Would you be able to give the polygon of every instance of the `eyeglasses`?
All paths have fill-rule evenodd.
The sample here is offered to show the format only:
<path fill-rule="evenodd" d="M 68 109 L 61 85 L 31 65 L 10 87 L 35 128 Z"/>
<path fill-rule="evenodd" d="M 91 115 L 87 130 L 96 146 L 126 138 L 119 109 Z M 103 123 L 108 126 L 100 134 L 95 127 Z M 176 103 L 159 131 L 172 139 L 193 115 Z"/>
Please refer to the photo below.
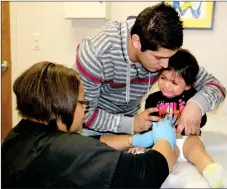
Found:
<path fill-rule="evenodd" d="M 80 103 L 82 105 L 88 106 L 89 105 L 89 101 L 85 100 L 83 101 L 79 101 L 78 99 L 78 103 Z"/>

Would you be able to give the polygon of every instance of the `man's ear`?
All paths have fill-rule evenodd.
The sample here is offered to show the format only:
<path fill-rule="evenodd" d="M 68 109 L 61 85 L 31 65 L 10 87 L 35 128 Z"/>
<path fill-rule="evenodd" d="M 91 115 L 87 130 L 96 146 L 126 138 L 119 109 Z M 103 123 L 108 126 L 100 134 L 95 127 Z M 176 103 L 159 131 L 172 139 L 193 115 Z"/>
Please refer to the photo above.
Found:
<path fill-rule="evenodd" d="M 132 38 L 132 44 L 134 47 L 135 48 L 139 50 L 141 49 L 141 44 L 139 36 L 137 34 L 133 34 L 131 38 Z"/>

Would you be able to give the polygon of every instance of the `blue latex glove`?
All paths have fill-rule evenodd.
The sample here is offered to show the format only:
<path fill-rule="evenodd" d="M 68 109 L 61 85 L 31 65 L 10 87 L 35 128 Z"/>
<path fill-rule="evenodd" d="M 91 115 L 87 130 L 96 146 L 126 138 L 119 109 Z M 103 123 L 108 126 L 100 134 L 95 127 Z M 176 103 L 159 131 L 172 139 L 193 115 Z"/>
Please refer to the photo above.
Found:
<path fill-rule="evenodd" d="M 135 134 L 133 137 L 133 141 L 132 143 L 134 147 L 146 147 L 146 148 L 151 146 L 155 143 L 154 142 L 152 138 L 152 131 L 148 131 L 148 132 L 141 134 Z"/>
<path fill-rule="evenodd" d="M 152 129 L 153 133 L 152 131 L 152 137 L 155 144 L 159 139 L 163 139 L 168 141 L 170 144 L 173 150 L 175 143 L 176 145 L 176 132 L 172 126 L 171 122 L 168 120 L 162 120 L 156 123 L 153 123 Z"/>

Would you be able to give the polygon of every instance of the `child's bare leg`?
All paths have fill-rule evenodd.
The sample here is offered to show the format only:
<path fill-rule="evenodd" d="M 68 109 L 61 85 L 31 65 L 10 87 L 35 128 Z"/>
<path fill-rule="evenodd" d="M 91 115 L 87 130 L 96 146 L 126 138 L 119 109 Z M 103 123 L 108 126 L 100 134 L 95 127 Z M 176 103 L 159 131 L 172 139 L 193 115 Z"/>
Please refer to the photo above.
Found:
<path fill-rule="evenodd" d="M 186 159 L 190 162 L 195 165 L 198 170 L 204 177 L 208 182 L 212 188 L 220 188 L 223 180 L 223 170 L 222 166 L 218 163 L 215 163 L 208 153 L 206 151 L 204 146 L 202 142 L 198 136 L 189 136 L 185 141 L 183 147 L 183 152 Z"/>
<path fill-rule="evenodd" d="M 213 159 L 210 156 L 206 151 L 204 146 L 202 142 L 198 136 L 189 136 L 185 141 L 183 147 L 183 152 L 186 159 L 193 164 L 194 164 L 201 174 L 203 173 L 203 171 L 209 164 L 214 163 Z"/>

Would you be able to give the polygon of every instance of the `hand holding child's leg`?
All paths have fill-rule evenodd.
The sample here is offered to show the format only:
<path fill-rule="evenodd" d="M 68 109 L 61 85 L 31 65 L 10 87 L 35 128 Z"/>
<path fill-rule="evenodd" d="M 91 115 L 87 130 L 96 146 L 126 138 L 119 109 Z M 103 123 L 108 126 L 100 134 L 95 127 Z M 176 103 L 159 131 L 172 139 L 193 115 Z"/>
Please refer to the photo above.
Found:
<path fill-rule="evenodd" d="M 146 152 L 146 148 L 142 147 L 132 147 L 134 148 L 130 148 L 128 151 L 128 153 L 137 154 Z"/>

